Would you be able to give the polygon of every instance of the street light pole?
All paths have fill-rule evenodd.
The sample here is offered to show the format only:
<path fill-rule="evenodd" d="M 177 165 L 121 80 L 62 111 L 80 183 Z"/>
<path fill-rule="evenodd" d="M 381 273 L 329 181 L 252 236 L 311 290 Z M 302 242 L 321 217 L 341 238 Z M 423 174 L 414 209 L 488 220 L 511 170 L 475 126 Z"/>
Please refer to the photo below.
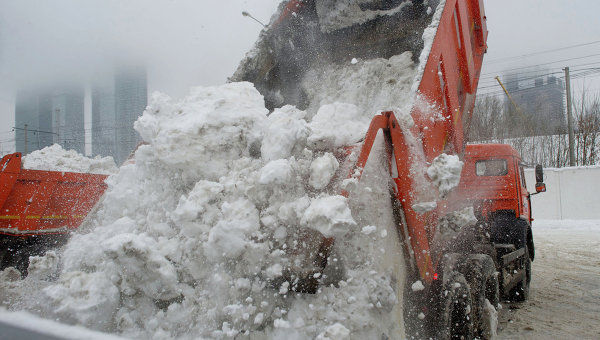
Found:
<path fill-rule="evenodd" d="M 27 155 L 28 151 L 28 140 L 27 131 L 28 125 L 26 124 L 24 124 L 24 154 Z"/>
<path fill-rule="evenodd" d="M 567 121 L 568 125 L 569 145 L 569 162 L 570 166 L 575 166 L 574 142 L 574 132 L 572 112 L 572 103 L 571 92 L 569 67 L 565 67 L 564 71 L 565 71 L 566 94 L 567 96 Z"/>
<path fill-rule="evenodd" d="M 267 26 L 253 16 L 248 12 L 247 11 L 243 11 L 242 14 L 244 16 L 249 17 L 254 20 L 260 24 L 264 27 L 265 27 Z"/>

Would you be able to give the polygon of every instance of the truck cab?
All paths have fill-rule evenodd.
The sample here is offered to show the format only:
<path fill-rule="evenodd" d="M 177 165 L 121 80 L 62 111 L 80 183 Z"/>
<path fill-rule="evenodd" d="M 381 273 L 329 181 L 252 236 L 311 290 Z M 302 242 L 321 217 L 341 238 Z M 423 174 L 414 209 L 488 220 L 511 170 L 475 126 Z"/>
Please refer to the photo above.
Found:
<path fill-rule="evenodd" d="M 509 145 L 503 144 L 472 144 L 466 146 L 461 180 L 453 198 L 460 206 L 473 206 L 475 214 L 494 248 L 492 256 L 500 273 L 500 288 L 504 297 L 514 301 L 522 301 L 527 299 L 529 284 L 531 277 L 531 263 L 535 254 L 531 224 L 533 220 L 531 210 L 531 195 L 545 191 L 541 166 L 536 166 L 536 193 L 529 193 L 527 189 L 522 159 L 516 150 Z"/>
<path fill-rule="evenodd" d="M 502 144 L 472 144 L 465 147 L 464 164 L 458 191 L 460 195 L 460 200 L 473 205 L 478 219 L 487 219 L 500 212 L 512 215 L 529 223 L 532 221 L 530 195 L 527 190 L 524 173 L 524 165 L 519 154 L 510 145 Z"/>

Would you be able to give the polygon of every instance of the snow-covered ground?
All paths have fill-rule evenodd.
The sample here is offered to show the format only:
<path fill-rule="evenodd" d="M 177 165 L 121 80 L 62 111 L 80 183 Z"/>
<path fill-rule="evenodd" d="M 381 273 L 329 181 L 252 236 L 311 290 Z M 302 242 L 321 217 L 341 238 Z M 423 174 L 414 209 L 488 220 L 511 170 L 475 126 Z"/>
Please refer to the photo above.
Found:
<path fill-rule="evenodd" d="M 499 322 L 498 339 L 597 339 L 600 332 L 600 220 L 535 220 L 534 225 L 534 236 L 536 244 L 536 259 L 533 263 L 533 275 L 529 301 L 519 304 L 503 303 L 503 308 L 499 314 Z M 23 312 L 8 312 L 0 309 L 0 323 L 7 323 L 26 328 L 34 324 L 37 331 L 59 336 L 78 335 L 85 338 L 110 339 L 115 338 L 108 334 L 104 336 L 96 332 L 88 332 L 80 327 L 63 325 Z"/>
<path fill-rule="evenodd" d="M 532 265 L 532 281 L 529 301 L 519 304 L 505 304 L 499 314 L 500 325 L 498 334 L 500 339 L 598 339 L 600 335 L 600 220 L 535 220 L 533 226 L 536 257 Z"/>

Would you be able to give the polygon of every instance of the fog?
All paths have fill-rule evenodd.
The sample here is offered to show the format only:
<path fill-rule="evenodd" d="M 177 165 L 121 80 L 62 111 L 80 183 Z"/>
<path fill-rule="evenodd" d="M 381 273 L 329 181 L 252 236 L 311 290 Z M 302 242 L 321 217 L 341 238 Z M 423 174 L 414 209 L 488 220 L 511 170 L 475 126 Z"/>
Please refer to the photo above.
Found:
<path fill-rule="evenodd" d="M 147 70 L 149 92 L 160 90 L 174 96 L 183 96 L 191 86 L 223 83 L 234 70 L 239 61 L 252 46 L 262 28 L 261 24 L 241 15 L 241 11 L 248 11 L 264 23 L 268 23 L 280 0 L 151 0 L 84 0 L 0 0 L 0 118 L 2 122 L 0 138 L 5 150 L 12 134 L 10 130 L 14 123 L 14 94 L 18 88 L 70 82 L 90 83 L 108 73 L 118 64 L 143 65 Z"/>
<path fill-rule="evenodd" d="M 191 86 L 223 83 L 253 44 L 262 26 L 240 13 L 246 10 L 266 24 L 281 0 L 17 0 L 0 0 L 0 122 L 0 148 L 6 151 L 14 137 L 10 131 L 14 123 L 14 92 L 19 88 L 73 80 L 88 83 L 109 73 L 115 64 L 128 63 L 144 65 L 147 69 L 149 91 L 159 90 L 174 96 L 183 96 Z M 491 92 L 495 95 L 502 95 L 493 77 L 508 70 L 519 67 L 590 55 L 597 56 L 547 65 L 556 71 L 565 66 L 596 62 L 600 48 L 598 44 L 520 58 L 524 54 L 599 40 L 600 30 L 596 19 L 600 9 L 600 2 L 585 0 L 564 1 L 560 0 L 485 0 L 490 35 L 488 41 L 489 49 L 484 64 L 479 93 Z M 586 83 L 590 91 L 600 92 L 599 79 L 592 76 L 585 81 L 579 80 L 574 86 L 575 91 Z"/>
<path fill-rule="evenodd" d="M 232 72 L 239 60 L 252 45 L 261 28 L 259 24 L 241 15 L 242 10 L 247 10 L 266 22 L 274 11 L 279 0 L 229 0 L 225 1 L 209 0 L 155 0 L 151 1 L 135 0 L 56 0 L 50 1 L 16 0 L 2 0 L 0 7 L 0 36 L 2 49 L 0 63 L 3 89 L 13 89 L 20 86 L 49 81 L 72 79 L 88 79 L 103 73 L 114 64 L 123 62 L 145 64 L 148 70 L 151 86 L 180 96 L 190 85 L 220 83 L 225 80 L 225 75 Z"/>

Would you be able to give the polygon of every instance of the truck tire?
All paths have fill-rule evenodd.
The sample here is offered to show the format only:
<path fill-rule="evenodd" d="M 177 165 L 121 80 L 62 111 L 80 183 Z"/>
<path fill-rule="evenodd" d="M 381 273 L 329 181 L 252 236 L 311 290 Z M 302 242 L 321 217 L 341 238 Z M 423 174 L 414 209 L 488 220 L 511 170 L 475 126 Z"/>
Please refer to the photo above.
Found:
<path fill-rule="evenodd" d="M 439 330 L 435 339 L 447 340 L 456 339 L 474 339 L 474 334 L 473 319 L 471 313 L 472 305 L 470 289 L 467 281 L 463 275 L 457 271 L 453 271 L 445 281 L 444 288 L 440 291 L 441 295 L 440 300 L 441 304 L 439 318 Z"/>
<path fill-rule="evenodd" d="M 508 296 L 509 301 L 518 302 L 522 302 L 527 300 L 529 296 L 529 291 L 531 279 L 531 258 L 530 258 L 527 246 L 525 246 L 525 256 L 523 257 L 522 264 L 520 269 L 524 269 L 526 274 L 524 279 L 521 281 L 513 288 L 509 291 Z"/>
<path fill-rule="evenodd" d="M 472 254 L 467 257 L 466 270 L 465 275 L 470 286 L 472 304 L 471 313 L 473 317 L 475 336 L 480 339 L 491 339 L 496 333 L 495 327 L 497 323 L 495 319 L 495 310 L 491 311 L 488 303 L 495 308 L 498 308 L 499 298 L 499 282 L 495 264 L 492 258 L 486 254 Z"/>

